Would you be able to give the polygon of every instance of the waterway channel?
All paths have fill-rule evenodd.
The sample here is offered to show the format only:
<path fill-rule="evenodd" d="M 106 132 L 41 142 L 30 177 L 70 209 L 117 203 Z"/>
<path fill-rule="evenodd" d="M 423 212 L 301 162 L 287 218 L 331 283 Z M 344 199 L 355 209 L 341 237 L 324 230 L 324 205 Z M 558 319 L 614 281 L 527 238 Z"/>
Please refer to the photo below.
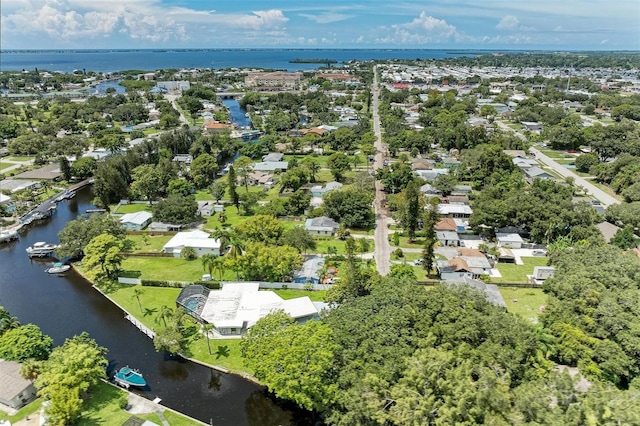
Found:
<path fill-rule="evenodd" d="M 0 305 L 4 307 L 23 324 L 35 323 L 59 345 L 67 338 L 85 331 L 101 345 L 107 348 L 111 371 L 124 365 L 140 368 L 150 386 L 138 392 L 149 399 L 161 398 L 162 404 L 211 425 L 256 425 L 266 426 L 311 424 L 307 414 L 293 407 L 287 407 L 270 396 L 264 388 L 234 375 L 224 374 L 209 368 L 155 351 L 152 341 L 125 319 L 122 311 L 93 288 L 89 282 L 74 272 L 61 277 L 49 275 L 44 271 L 53 261 L 28 258 L 25 249 L 37 241 L 58 242 L 57 234 L 69 220 L 91 208 L 92 188 L 84 188 L 73 200 L 59 202 L 56 213 L 47 222 L 31 224 L 18 241 L 0 244 Z"/>

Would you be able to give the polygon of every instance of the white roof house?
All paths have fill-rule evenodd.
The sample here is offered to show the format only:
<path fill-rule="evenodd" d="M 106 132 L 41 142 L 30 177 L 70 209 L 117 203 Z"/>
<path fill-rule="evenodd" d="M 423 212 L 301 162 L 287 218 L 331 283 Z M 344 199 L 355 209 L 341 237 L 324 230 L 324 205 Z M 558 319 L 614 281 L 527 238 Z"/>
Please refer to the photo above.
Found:
<path fill-rule="evenodd" d="M 218 333 L 225 335 L 239 335 L 255 324 L 260 319 L 272 312 L 278 310 L 283 310 L 295 320 L 307 320 L 318 314 L 318 310 L 308 296 L 284 300 L 273 291 L 259 291 L 259 282 L 242 282 L 240 283 L 224 283 L 222 289 L 210 291 L 200 315 L 202 319 L 214 325 Z"/>
<path fill-rule="evenodd" d="M 319 216 L 321 217 L 311 218 L 306 220 L 305 225 L 305 229 L 312 235 L 332 235 L 335 233 L 339 226 L 337 222 L 330 218 L 325 216 Z"/>
<path fill-rule="evenodd" d="M 254 164 L 253 169 L 254 171 L 273 172 L 277 170 L 286 170 L 288 166 L 288 161 L 270 161 L 268 162 L 259 162 Z"/>
<path fill-rule="evenodd" d="M 522 237 L 516 233 L 496 233 L 496 238 L 499 247 L 521 248 L 523 241 Z"/>
<path fill-rule="evenodd" d="M 141 230 L 148 226 L 151 222 L 152 218 L 152 213 L 145 211 L 139 211 L 141 212 L 129 213 L 125 214 L 120 217 L 120 222 L 125 229 L 134 230 Z"/>
<path fill-rule="evenodd" d="M 469 218 L 473 211 L 469 205 L 463 204 L 438 204 L 438 210 L 441 216 L 455 218 Z"/>
<path fill-rule="evenodd" d="M 186 247 L 193 247 L 199 257 L 205 254 L 211 254 L 220 255 L 221 244 L 219 239 L 208 238 L 210 234 L 199 230 L 193 230 L 195 231 L 179 232 L 163 246 L 163 252 L 172 254 L 176 257 L 180 257 L 182 249 Z"/>
<path fill-rule="evenodd" d="M 11 201 L 11 197 L 7 195 L 0 193 L 0 204 L 6 204 L 10 202 Z"/>

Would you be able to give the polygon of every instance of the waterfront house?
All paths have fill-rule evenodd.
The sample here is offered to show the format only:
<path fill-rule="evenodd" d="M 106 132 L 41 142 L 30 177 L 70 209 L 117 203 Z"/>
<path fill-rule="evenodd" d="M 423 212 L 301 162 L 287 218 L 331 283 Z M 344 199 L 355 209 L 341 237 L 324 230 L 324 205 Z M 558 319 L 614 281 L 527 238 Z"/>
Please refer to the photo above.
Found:
<path fill-rule="evenodd" d="M 268 154 L 263 156 L 262 159 L 263 162 L 278 162 L 283 160 L 284 154 L 282 153 L 270 153 Z"/>
<path fill-rule="evenodd" d="M 23 378 L 20 373 L 21 364 L 16 362 L 0 359 L 0 403 L 13 409 L 19 409 L 34 399 L 37 391 L 32 382 Z"/>
<path fill-rule="evenodd" d="M 281 171 L 286 170 L 288 166 L 288 161 L 271 161 L 269 162 L 260 162 L 256 163 L 253 167 L 254 171 L 266 172 L 270 172 Z"/>
<path fill-rule="evenodd" d="M 190 247 L 194 249 L 198 257 L 200 257 L 205 254 L 213 254 L 217 256 L 221 255 L 221 244 L 219 239 L 209 238 L 210 234 L 199 230 L 192 230 L 194 231 L 179 232 L 163 246 L 163 252 L 173 254 L 174 257 L 181 257 L 182 250 L 186 247 Z"/>
<path fill-rule="evenodd" d="M 145 211 L 139 211 L 141 212 L 129 213 L 125 214 L 120 217 L 120 222 L 123 227 L 127 230 L 134 231 L 138 231 L 143 230 L 151 223 L 152 219 L 152 213 Z"/>
<path fill-rule="evenodd" d="M 177 304 L 185 308 L 186 312 L 202 322 L 212 324 L 214 328 L 213 332 L 216 337 L 240 337 L 259 320 L 275 310 L 282 310 L 298 322 L 302 323 L 318 317 L 319 309 L 307 296 L 284 300 L 275 292 L 267 290 L 259 291 L 259 282 L 224 282 L 220 290 L 210 290 L 205 287 L 197 285 L 188 286 L 183 289 L 177 299 Z"/>
<path fill-rule="evenodd" d="M 182 225 L 159 222 L 151 222 L 148 227 L 148 231 L 153 232 L 167 232 L 178 231 L 183 227 L 181 226 Z"/>

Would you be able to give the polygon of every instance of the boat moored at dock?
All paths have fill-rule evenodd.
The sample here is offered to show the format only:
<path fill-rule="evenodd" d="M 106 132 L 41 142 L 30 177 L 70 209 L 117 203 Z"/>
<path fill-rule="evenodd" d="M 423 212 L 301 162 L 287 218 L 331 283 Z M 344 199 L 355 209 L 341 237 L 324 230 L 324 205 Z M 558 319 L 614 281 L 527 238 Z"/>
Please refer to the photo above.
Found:
<path fill-rule="evenodd" d="M 146 382 L 142 374 L 138 370 L 125 366 L 120 369 L 115 373 L 114 380 L 117 384 L 123 387 L 128 388 L 131 386 L 142 387 L 146 386 Z"/>
<path fill-rule="evenodd" d="M 47 269 L 46 272 L 50 274 L 62 274 L 68 271 L 71 267 L 70 265 L 67 265 L 61 262 L 56 262 L 52 267 Z"/>
<path fill-rule="evenodd" d="M 51 256 L 56 249 L 59 248 L 59 245 L 43 242 L 36 242 L 31 246 L 26 249 L 26 251 L 29 257 L 42 257 Z"/>

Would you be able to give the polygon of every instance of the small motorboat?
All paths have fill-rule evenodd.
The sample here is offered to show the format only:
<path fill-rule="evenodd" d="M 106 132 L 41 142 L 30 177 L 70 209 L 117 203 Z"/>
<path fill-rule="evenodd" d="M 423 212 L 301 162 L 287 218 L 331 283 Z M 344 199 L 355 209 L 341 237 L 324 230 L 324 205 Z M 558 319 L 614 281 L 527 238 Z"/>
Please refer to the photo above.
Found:
<path fill-rule="evenodd" d="M 138 370 L 129 368 L 127 365 L 116 372 L 114 379 L 117 384 L 123 387 L 128 388 L 131 386 L 140 387 L 146 386 L 146 382 L 142 374 Z"/>
<path fill-rule="evenodd" d="M 47 273 L 52 274 L 61 274 L 66 272 L 71 268 L 70 266 L 60 262 L 57 262 L 50 268 L 46 270 Z"/>

